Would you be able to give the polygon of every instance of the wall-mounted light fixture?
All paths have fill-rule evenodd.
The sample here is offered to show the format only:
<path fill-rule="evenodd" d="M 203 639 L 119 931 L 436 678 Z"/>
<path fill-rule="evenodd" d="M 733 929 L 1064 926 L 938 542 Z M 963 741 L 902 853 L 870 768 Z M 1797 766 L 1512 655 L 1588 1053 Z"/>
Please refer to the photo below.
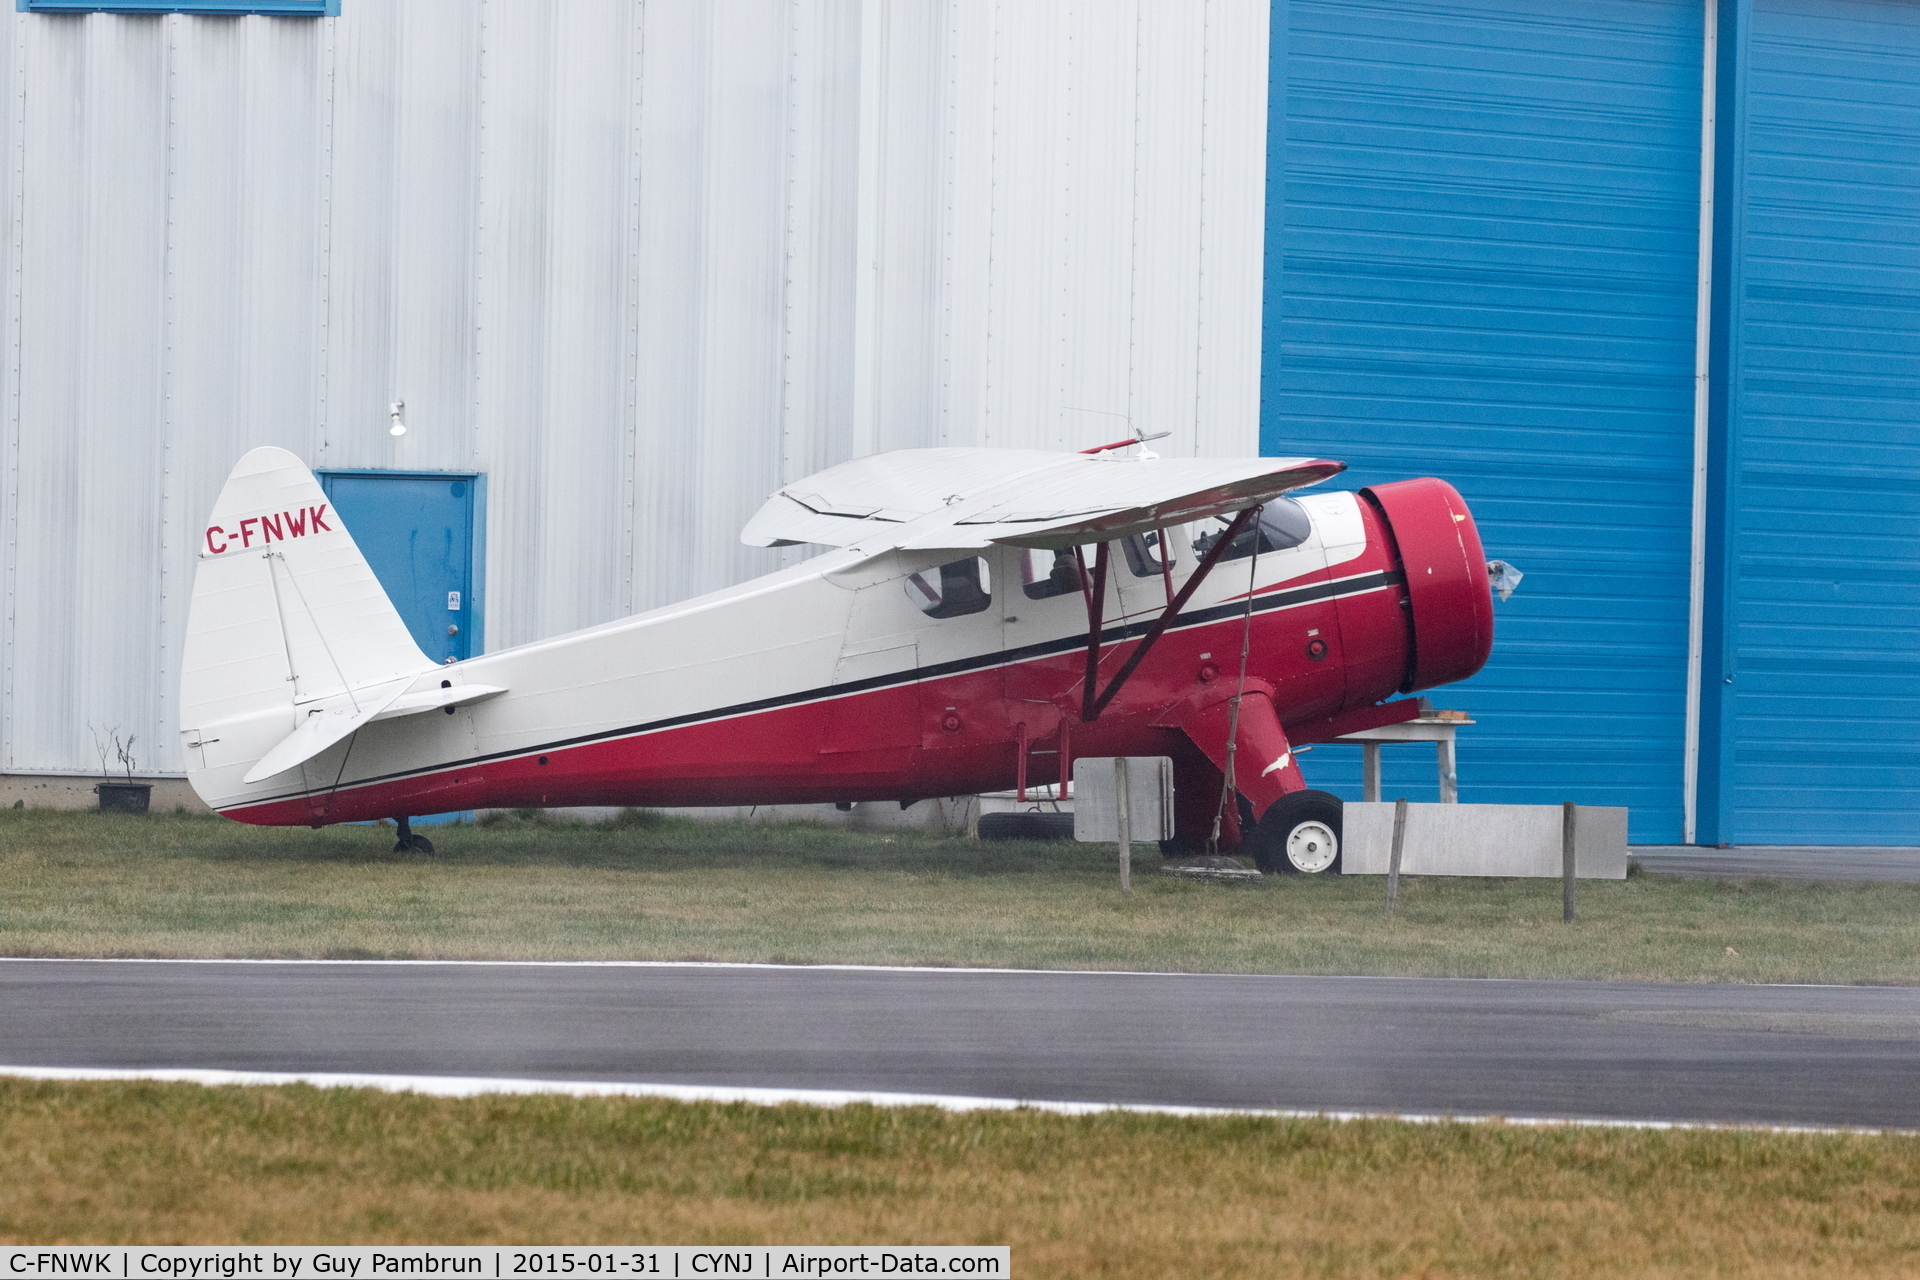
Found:
<path fill-rule="evenodd" d="M 391 402 L 389 408 L 391 424 L 389 430 L 390 435 L 397 437 L 403 436 L 408 431 L 402 419 L 402 414 L 404 407 L 404 401 Z"/>

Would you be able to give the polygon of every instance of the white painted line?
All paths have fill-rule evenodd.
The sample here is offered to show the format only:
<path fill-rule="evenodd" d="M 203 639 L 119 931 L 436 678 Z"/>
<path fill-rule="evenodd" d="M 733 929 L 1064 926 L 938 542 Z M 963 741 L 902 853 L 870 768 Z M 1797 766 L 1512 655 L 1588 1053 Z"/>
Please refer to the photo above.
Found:
<path fill-rule="evenodd" d="M 1525 982 L 1538 980 L 1506 978 L 1424 978 L 1406 975 L 1316 975 L 1084 969 L 1077 970 L 821 963 L 618 960 L 544 960 L 245 958 L 86 957 L 0 957 L 0 963 L 35 964 L 319 966 L 376 967 L 497 967 L 579 969 L 607 968 L 757 970 L 821 972 L 917 973 L 939 975 L 1018 975 L 1324 980 L 1487 982 Z"/>
<path fill-rule="evenodd" d="M 317 966 L 372 967 L 486 967 L 588 969 L 599 968 L 757 970 L 816 972 L 920 973 L 938 975 L 1016 975 L 1319 980 L 1422 981 L 1501 983 L 1568 980 L 1550 979 L 1423 977 L 1415 975 L 1319 975 L 1087 969 L 1077 970 L 821 963 L 613 960 L 544 960 L 252 958 L 83 957 L 0 957 L 0 963 L 29 964 Z"/>
<path fill-rule="evenodd" d="M 981 975 L 1017 975 L 1079 977 L 1133 977 L 1311 981 L 1424 982 L 1458 984 L 1506 984 L 1695 988 L 1722 987 L 1905 991 L 1914 989 L 1906 984 L 1858 983 L 1849 984 L 1640 981 L 1597 979 L 1432 976 L 1428 975 L 1358 975 L 1083 969 L 1079 970 L 823 963 L 615 960 L 529 960 L 119 957 L 0 956 L 0 964 L 205 965 L 387 967 L 456 967 L 771 970 L 775 971 L 905 973 L 960 976 Z"/>
<path fill-rule="evenodd" d="M 799 1105 L 834 1107 L 862 1104 L 886 1107 L 928 1106 L 955 1112 L 1030 1110 L 1065 1115 L 1088 1115 L 1114 1112 L 1197 1118 L 1220 1117 L 1259 1117 L 1277 1119 L 1321 1119 L 1344 1122 L 1371 1120 L 1421 1124 L 1492 1124 L 1544 1128 L 1594 1128 L 1690 1131 L 1722 1131 L 1818 1135 L 1920 1136 L 1920 1130 L 1839 1126 L 1783 1125 L 1619 1119 L 1207 1107 L 1175 1105 L 1057 1101 L 884 1092 L 473 1077 L 335 1073 L 293 1073 L 199 1069 L 72 1068 L 0 1065 L 0 1076 L 53 1081 L 135 1081 L 196 1084 L 209 1087 L 307 1085 L 318 1088 L 364 1088 L 462 1098 L 501 1094 L 657 1098 L 685 1102 L 741 1103 L 760 1106 Z"/>

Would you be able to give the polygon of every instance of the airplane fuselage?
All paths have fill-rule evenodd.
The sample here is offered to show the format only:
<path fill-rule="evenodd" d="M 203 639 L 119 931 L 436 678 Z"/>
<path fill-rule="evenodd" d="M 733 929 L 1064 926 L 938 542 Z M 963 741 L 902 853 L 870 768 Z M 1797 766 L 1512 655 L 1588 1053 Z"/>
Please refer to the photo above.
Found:
<path fill-rule="evenodd" d="M 1471 674 L 1485 659 L 1492 632 L 1484 559 L 1466 507 L 1444 482 L 1420 479 L 1365 492 L 1309 494 L 1292 499 L 1311 516 L 1312 532 L 1295 546 L 1220 561 L 1107 707 L 1084 719 L 1090 607 L 1084 577 L 1070 590 L 1048 585 L 1030 550 L 996 546 L 980 552 L 979 594 L 929 614 L 928 595 L 953 552 L 893 551 L 876 558 L 849 547 L 724 591 L 582 631 L 481 656 L 418 676 L 408 692 L 472 685 L 506 689 L 488 700 L 375 724 L 285 773 L 248 785 L 241 775 L 299 721 L 300 707 L 271 709 L 192 736 L 193 784 L 220 813 L 250 824 L 313 825 L 486 807 L 729 805 L 919 799 L 1053 783 L 1068 757 L 1171 754 L 1191 768 L 1223 767 L 1204 722 L 1237 693 L 1266 697 L 1288 744 L 1300 746 L 1380 722 L 1382 699 Z M 1115 553 L 1109 560 L 1099 647 L 1099 684 L 1109 682 L 1196 567 L 1195 549 L 1173 531 L 1171 571 Z M 1273 786 L 1301 786 L 1295 762 L 1273 761 Z"/>

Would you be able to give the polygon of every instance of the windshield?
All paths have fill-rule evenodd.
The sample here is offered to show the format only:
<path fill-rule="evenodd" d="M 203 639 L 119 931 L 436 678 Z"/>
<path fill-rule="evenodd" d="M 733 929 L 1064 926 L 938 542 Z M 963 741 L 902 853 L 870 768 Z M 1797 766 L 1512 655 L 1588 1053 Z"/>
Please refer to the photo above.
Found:
<path fill-rule="evenodd" d="M 1312 533 L 1312 521 L 1307 511 L 1292 499 L 1282 497 L 1267 502 L 1257 522 L 1258 549 L 1262 554 L 1289 549 L 1303 543 Z M 1194 526 L 1193 551 L 1196 556 L 1204 556 L 1223 534 L 1234 517 L 1224 515 Z M 1222 560 L 1244 558 L 1255 554 L 1255 529 L 1243 531 L 1221 555 Z"/>

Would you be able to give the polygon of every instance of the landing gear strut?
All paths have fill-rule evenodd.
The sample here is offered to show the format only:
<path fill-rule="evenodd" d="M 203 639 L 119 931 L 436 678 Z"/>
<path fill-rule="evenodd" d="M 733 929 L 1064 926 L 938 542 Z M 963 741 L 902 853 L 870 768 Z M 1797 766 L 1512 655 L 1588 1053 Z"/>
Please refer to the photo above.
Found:
<path fill-rule="evenodd" d="M 397 853 L 417 852 L 429 855 L 434 854 L 434 846 L 425 836 L 413 834 L 407 815 L 396 818 L 398 833 L 398 839 L 393 851 Z"/>

